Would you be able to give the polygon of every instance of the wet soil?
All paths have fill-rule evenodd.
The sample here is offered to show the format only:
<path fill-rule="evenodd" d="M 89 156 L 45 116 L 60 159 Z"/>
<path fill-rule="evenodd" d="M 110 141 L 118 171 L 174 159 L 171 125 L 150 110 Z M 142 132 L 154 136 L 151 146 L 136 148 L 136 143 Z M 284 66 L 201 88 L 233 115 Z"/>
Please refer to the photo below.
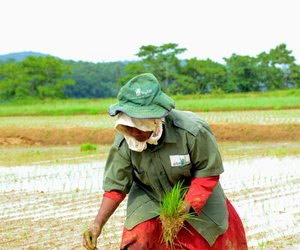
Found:
<path fill-rule="evenodd" d="M 34 127 L 30 128 L 10 127 L 2 127 L 0 130 L 0 145 L 40 145 L 44 146 L 51 145 L 75 145 L 90 142 L 88 143 L 101 144 L 112 144 L 115 134 L 115 130 L 111 128 L 104 129 L 90 128 L 50 128 Z M 247 141 L 264 142 L 300 141 L 300 124 L 278 124 L 268 125 L 224 123 L 210 124 L 218 142 L 243 142 Z"/>

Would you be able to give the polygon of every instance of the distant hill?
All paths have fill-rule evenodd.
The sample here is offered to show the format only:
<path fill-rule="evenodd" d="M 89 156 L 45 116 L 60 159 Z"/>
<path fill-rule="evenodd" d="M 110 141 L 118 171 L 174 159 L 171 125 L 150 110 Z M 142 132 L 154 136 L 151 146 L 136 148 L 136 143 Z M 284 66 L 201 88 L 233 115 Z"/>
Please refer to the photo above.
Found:
<path fill-rule="evenodd" d="M 52 55 L 46 54 L 35 52 L 27 51 L 29 52 L 22 52 L 12 53 L 1 55 L 0 56 L 0 61 L 6 61 L 12 59 L 16 61 L 20 61 L 24 60 L 27 56 L 36 56 L 41 57 L 50 56 Z"/>

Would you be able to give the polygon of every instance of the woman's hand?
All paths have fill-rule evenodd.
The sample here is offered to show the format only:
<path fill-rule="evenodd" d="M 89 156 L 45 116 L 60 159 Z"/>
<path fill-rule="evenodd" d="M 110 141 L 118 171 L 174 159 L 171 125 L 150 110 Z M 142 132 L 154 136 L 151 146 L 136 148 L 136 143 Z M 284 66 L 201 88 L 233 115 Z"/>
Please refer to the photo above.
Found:
<path fill-rule="evenodd" d="M 107 221 L 119 205 L 119 202 L 116 201 L 110 198 L 108 198 L 104 196 L 99 210 L 94 222 L 91 223 L 88 229 L 84 232 L 83 239 L 83 244 L 85 248 L 89 250 L 93 250 L 97 249 L 97 239 L 100 235 L 103 227 Z"/>
<path fill-rule="evenodd" d="M 83 237 L 83 245 L 86 249 L 91 250 L 93 250 L 97 249 L 97 238 L 100 236 L 102 229 L 98 223 L 94 222 L 92 223 L 91 223 L 88 229 L 84 232 Z"/>

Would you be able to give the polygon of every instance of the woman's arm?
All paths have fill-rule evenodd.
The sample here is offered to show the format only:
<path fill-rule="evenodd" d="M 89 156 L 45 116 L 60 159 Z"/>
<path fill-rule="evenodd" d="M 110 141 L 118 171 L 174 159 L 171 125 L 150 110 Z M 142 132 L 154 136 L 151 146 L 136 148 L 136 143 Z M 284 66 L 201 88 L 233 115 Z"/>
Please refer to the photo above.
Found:
<path fill-rule="evenodd" d="M 91 224 L 88 230 L 84 233 L 83 240 L 83 244 L 85 248 L 90 249 L 96 249 L 97 239 L 101 233 L 103 227 L 107 221 L 114 212 L 129 191 L 131 187 L 133 180 L 132 174 L 133 170 L 131 165 L 130 150 L 127 145 L 125 141 L 124 137 L 118 134 L 111 148 L 105 165 L 103 183 L 102 189 L 105 190 L 100 208 L 97 215 L 95 219 Z"/>
<path fill-rule="evenodd" d="M 189 143 L 189 152 L 192 164 L 192 172 L 191 170 L 192 177 L 191 184 L 185 198 L 185 202 L 191 206 L 198 215 L 202 208 L 206 203 L 211 194 L 218 183 L 220 174 L 224 171 L 221 157 L 216 140 L 214 136 L 207 125 L 201 127 L 196 136 L 190 138 Z"/>

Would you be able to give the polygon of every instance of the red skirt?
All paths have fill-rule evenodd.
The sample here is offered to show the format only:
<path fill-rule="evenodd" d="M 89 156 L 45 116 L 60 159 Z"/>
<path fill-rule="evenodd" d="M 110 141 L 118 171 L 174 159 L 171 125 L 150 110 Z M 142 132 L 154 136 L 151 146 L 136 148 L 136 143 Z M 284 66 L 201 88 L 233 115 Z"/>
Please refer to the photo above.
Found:
<path fill-rule="evenodd" d="M 244 228 L 242 223 L 236 211 L 229 201 L 227 199 L 227 207 L 229 215 L 229 225 L 228 229 L 224 234 L 219 236 L 213 245 L 211 247 L 206 241 L 190 224 L 186 222 L 185 227 L 181 229 L 177 236 L 173 249 L 198 250 L 204 250 L 208 249 L 217 250 L 243 250 L 248 249 Z M 131 231 L 124 228 L 122 238 L 120 249 L 137 250 L 166 250 L 171 249 L 161 242 L 162 229 L 158 218 L 154 218 L 135 226 Z"/>

